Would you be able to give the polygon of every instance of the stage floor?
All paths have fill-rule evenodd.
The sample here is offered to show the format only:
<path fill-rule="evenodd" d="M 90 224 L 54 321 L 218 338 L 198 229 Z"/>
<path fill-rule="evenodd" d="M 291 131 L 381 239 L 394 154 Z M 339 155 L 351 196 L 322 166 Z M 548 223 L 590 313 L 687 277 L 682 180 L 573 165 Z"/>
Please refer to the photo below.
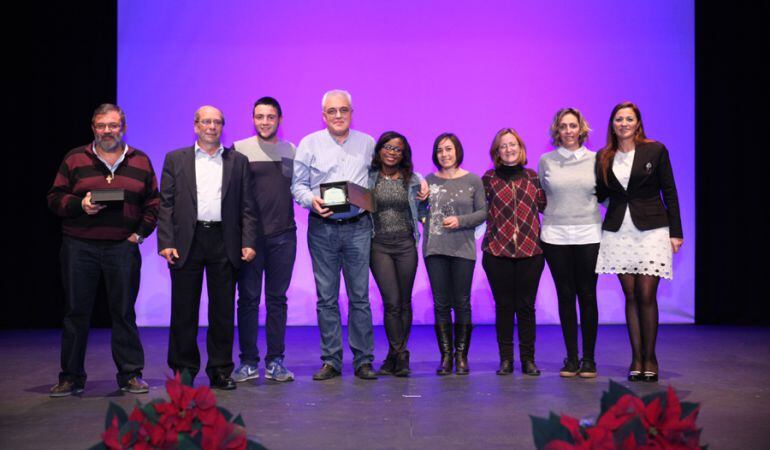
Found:
<path fill-rule="evenodd" d="M 315 327 L 292 327 L 288 328 L 286 365 L 297 374 L 295 382 L 282 384 L 261 379 L 238 385 L 237 391 L 216 392 L 219 404 L 244 417 L 250 436 L 270 449 L 325 448 L 534 448 L 529 415 L 546 416 L 550 410 L 580 418 L 598 415 L 601 394 L 612 377 L 643 395 L 673 385 L 685 400 L 702 403 L 698 424 L 703 428 L 702 443 L 713 449 L 765 449 L 770 443 L 770 328 L 711 327 L 686 325 L 660 327 L 658 354 L 662 371 L 660 384 L 629 383 L 624 380 L 630 355 L 624 326 L 601 326 L 597 346 L 598 379 L 562 379 L 557 375 L 565 352 L 559 326 L 538 326 L 537 361 L 544 373 L 540 378 L 521 376 L 517 360 L 514 376 L 495 376 L 498 360 L 493 326 L 478 326 L 474 331 L 470 353 L 470 376 L 434 376 L 438 355 L 432 326 L 415 326 L 410 343 L 413 374 L 410 378 L 383 377 L 376 381 L 362 381 L 353 376 L 350 351 L 346 349 L 343 376 L 326 382 L 314 382 L 310 375 L 320 367 L 319 334 Z M 0 331 L 0 388 L 0 449 L 85 449 L 99 440 L 108 403 L 117 402 L 130 411 L 137 399 L 143 402 L 165 395 L 167 328 L 145 328 L 140 330 L 146 353 L 145 379 L 152 385 L 150 395 L 122 395 L 115 385 L 108 330 L 95 330 L 91 333 L 86 365 L 89 377 L 84 395 L 53 400 L 46 394 L 58 375 L 60 330 Z M 383 327 L 375 327 L 377 367 L 387 350 Z M 201 330 L 199 338 L 205 364 L 205 330 Z M 195 384 L 208 383 L 202 371 Z"/>

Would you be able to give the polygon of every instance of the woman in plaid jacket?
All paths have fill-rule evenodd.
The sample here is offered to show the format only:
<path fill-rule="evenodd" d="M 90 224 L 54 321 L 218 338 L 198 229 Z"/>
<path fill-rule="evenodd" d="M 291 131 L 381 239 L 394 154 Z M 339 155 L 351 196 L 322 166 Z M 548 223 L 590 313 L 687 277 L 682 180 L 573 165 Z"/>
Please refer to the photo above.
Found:
<path fill-rule="evenodd" d="M 519 346 L 522 372 L 531 376 L 540 376 L 540 371 L 535 363 L 535 300 L 540 278 L 544 267 L 544 260 L 539 243 L 540 223 L 538 213 L 543 211 L 546 205 L 546 199 L 536 172 L 523 166 L 527 163 L 525 144 L 513 128 L 504 128 L 497 133 L 492 143 L 490 154 L 495 167 L 485 173 L 482 179 L 488 204 L 487 228 L 482 247 L 483 253 L 482 262 L 495 300 L 497 337 L 501 362 L 497 375 L 507 375 L 513 372 L 513 331 L 514 317 L 518 317 Z"/>

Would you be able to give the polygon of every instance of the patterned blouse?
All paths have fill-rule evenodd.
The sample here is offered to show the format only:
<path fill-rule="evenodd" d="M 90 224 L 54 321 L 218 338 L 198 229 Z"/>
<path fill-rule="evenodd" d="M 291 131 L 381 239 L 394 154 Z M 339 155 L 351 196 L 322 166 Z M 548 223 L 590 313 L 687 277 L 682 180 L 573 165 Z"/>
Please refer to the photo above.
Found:
<path fill-rule="evenodd" d="M 540 222 L 538 213 L 544 211 L 546 204 L 546 198 L 536 172 L 520 166 L 504 167 L 487 171 L 482 178 L 488 204 L 487 229 L 482 245 L 482 250 L 494 256 L 514 258 L 524 258 L 542 254 L 540 244 Z"/>

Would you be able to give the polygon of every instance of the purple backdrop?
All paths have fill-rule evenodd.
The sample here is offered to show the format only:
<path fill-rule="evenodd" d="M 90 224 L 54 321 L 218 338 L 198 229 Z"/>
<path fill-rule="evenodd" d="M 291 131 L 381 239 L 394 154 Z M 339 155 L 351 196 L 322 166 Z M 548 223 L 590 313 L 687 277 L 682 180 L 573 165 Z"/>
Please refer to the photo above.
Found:
<path fill-rule="evenodd" d="M 432 140 L 442 131 L 456 132 L 466 148 L 464 168 L 481 175 L 489 166 L 488 148 L 497 129 L 511 126 L 519 130 L 528 147 L 530 166 L 535 167 L 540 154 L 550 150 L 547 129 L 555 110 L 569 105 L 582 109 L 594 130 L 587 145 L 595 151 L 604 143 L 609 111 L 618 101 L 631 100 L 641 107 L 649 136 L 665 143 L 670 149 L 679 191 L 686 245 L 674 259 L 674 281 L 662 281 L 659 296 L 662 323 L 691 323 L 694 315 L 695 238 L 694 189 L 694 7 L 691 1 L 618 2 L 614 1 L 559 2 L 509 2 L 413 1 L 367 2 L 344 0 L 333 2 L 253 2 L 245 0 L 216 3 L 208 1 L 165 2 L 119 1 L 118 98 L 128 117 L 127 142 L 149 153 L 159 175 L 166 151 L 193 144 L 193 110 L 206 103 L 217 106 L 226 114 L 225 144 L 253 134 L 250 110 L 255 99 L 266 94 L 278 98 L 285 112 L 281 135 L 296 144 L 304 135 L 323 127 L 320 102 L 323 92 L 337 87 L 351 91 L 355 110 L 352 126 L 376 137 L 390 128 L 404 133 L 412 143 L 416 168 L 423 173 L 434 171 L 430 157 Z M 143 245 L 144 266 L 137 310 L 139 325 L 169 325 L 170 281 L 164 262 L 157 254 L 154 236 Z M 306 241 L 306 212 L 297 208 L 298 256 L 289 295 L 289 324 L 315 325 L 315 290 Z M 602 276 L 599 285 L 599 309 L 601 323 L 624 322 L 622 294 L 615 276 Z M 494 306 L 481 263 L 477 264 L 472 297 L 474 323 L 494 323 Z M 544 272 L 537 300 L 538 323 L 558 323 L 557 301 L 549 271 Z M 421 262 L 415 286 L 414 314 L 416 324 L 432 323 L 432 302 L 427 276 Z M 375 323 L 382 323 L 382 305 L 373 279 L 370 290 Z M 348 314 L 343 288 L 340 299 L 343 318 Z M 200 322 L 206 324 L 205 293 Z"/>

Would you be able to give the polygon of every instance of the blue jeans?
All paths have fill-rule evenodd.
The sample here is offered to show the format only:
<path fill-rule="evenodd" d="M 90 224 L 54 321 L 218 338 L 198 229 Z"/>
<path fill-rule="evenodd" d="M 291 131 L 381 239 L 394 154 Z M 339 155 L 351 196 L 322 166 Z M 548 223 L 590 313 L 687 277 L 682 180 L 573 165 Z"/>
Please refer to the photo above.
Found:
<path fill-rule="evenodd" d="M 258 365 L 259 353 L 257 346 L 258 316 L 264 272 L 266 308 L 266 330 L 267 352 L 265 359 L 267 363 L 284 356 L 287 315 L 287 300 L 286 293 L 290 285 L 296 254 L 296 229 L 291 230 L 265 237 L 259 241 L 256 250 L 257 256 L 250 262 L 243 265 L 239 270 L 237 311 L 240 358 L 242 364 Z"/>
<path fill-rule="evenodd" d="M 340 269 L 344 276 L 349 305 L 348 320 L 348 342 L 354 356 L 354 365 L 356 369 L 362 365 L 373 361 L 374 342 L 371 311 L 368 297 L 369 285 L 369 269 L 372 223 L 368 215 L 353 223 L 337 224 L 327 222 L 311 214 L 308 219 L 308 242 L 312 263 L 317 292 L 317 316 L 321 339 L 322 361 L 340 371 L 342 363 L 341 321 L 338 300 L 340 284 Z"/>
<path fill-rule="evenodd" d="M 132 377 L 141 376 L 144 363 L 144 354 L 137 327 L 134 307 L 139 289 L 141 260 L 138 245 L 128 241 L 114 242 L 88 241 L 64 236 L 60 255 L 66 302 L 61 347 L 61 366 L 60 381 L 70 380 L 80 387 L 84 386 L 87 377 L 84 366 L 91 315 L 97 295 L 100 279 L 104 279 L 108 305 L 112 323 L 111 345 L 113 359 L 118 369 L 117 378 L 118 386 L 125 386 Z"/>

